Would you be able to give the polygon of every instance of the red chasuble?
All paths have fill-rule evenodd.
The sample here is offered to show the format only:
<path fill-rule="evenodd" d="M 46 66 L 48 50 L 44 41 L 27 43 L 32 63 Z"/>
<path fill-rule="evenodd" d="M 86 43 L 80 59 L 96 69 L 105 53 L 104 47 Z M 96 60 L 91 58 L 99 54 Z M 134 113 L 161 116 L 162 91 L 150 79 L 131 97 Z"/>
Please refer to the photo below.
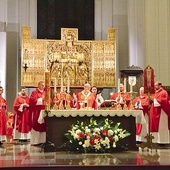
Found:
<path fill-rule="evenodd" d="M 132 103 L 133 103 L 134 108 L 137 110 L 142 110 L 144 115 L 148 113 L 148 109 L 149 99 L 147 95 L 143 95 L 145 96 L 139 96 L 134 99 Z M 140 135 L 142 128 L 142 124 L 137 123 L 136 126 L 136 135 Z"/>
<path fill-rule="evenodd" d="M 158 102 L 161 106 L 157 107 L 154 107 L 154 102 L 151 106 L 150 113 L 150 132 L 158 132 L 159 127 L 159 123 L 161 111 L 162 108 L 164 112 L 169 116 L 169 107 L 168 109 L 169 105 L 168 96 L 167 90 L 166 92 L 163 88 L 161 88 L 155 92 L 155 96 L 154 97 Z M 169 123 L 169 130 L 170 128 L 170 121 Z"/>
<path fill-rule="evenodd" d="M 24 104 L 28 104 L 29 106 L 29 97 L 27 96 L 19 96 L 15 99 L 13 107 L 14 111 L 15 117 L 17 117 L 16 126 L 16 130 L 18 130 L 18 132 L 23 133 L 28 133 L 31 129 L 31 125 L 29 111 L 29 107 L 24 106 Z M 18 109 L 22 107 L 20 106 L 23 105 L 23 108 L 22 109 Z"/>
<path fill-rule="evenodd" d="M 92 108 L 97 109 L 96 97 L 93 93 L 89 92 L 86 94 L 85 95 L 84 91 L 77 93 L 76 98 L 77 96 L 77 103 L 76 108 L 79 109 L 80 109 L 80 102 L 84 102 L 87 101 L 87 107 L 91 107 Z M 86 105 L 83 105 L 83 109 L 85 106 Z"/>
<path fill-rule="evenodd" d="M 6 129 L 7 117 L 6 112 L 7 106 L 7 102 L 1 95 L 0 98 L 0 135 L 6 135 Z"/>
<path fill-rule="evenodd" d="M 30 97 L 30 118 L 33 118 L 31 119 L 32 125 L 32 127 L 35 131 L 44 132 L 46 131 L 46 118 L 44 117 L 45 122 L 41 124 L 38 123 L 38 120 L 40 113 L 41 110 L 45 110 L 45 106 L 44 104 L 42 105 L 36 105 L 38 99 L 43 97 L 44 95 L 45 97 L 45 92 L 43 91 L 44 92 L 40 92 L 38 88 L 37 89 L 33 91 Z"/>
<path fill-rule="evenodd" d="M 126 92 L 120 92 L 120 96 L 122 97 L 123 101 L 126 101 L 126 104 L 128 108 L 130 104 L 130 95 Z M 117 100 L 117 99 L 119 96 L 119 92 L 116 92 L 112 94 L 110 98 L 110 100 Z M 120 103 L 120 104 L 123 110 L 124 104 Z M 113 109 L 114 109 L 114 108 L 113 107 Z"/>

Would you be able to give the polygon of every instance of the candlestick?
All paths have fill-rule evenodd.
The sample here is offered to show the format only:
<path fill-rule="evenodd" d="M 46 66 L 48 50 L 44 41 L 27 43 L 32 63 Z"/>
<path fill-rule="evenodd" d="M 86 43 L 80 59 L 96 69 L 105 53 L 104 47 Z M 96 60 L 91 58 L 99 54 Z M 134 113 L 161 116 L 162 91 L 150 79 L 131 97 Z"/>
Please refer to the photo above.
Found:
<path fill-rule="evenodd" d="M 47 69 L 45 72 L 45 110 L 50 110 L 50 73 Z"/>
<path fill-rule="evenodd" d="M 68 77 L 67 86 L 67 92 L 70 93 L 70 79 Z"/>
<path fill-rule="evenodd" d="M 61 93 L 63 90 L 63 78 L 61 78 Z"/>
<path fill-rule="evenodd" d="M 56 94 L 57 89 L 56 91 L 56 78 L 54 78 L 54 91 Z"/>
<path fill-rule="evenodd" d="M 118 78 L 118 92 L 120 92 L 120 78 Z"/>
<path fill-rule="evenodd" d="M 126 92 L 126 78 L 124 78 L 124 92 Z"/>
<path fill-rule="evenodd" d="M 133 87 L 131 83 L 130 88 L 130 92 L 133 92 Z"/>

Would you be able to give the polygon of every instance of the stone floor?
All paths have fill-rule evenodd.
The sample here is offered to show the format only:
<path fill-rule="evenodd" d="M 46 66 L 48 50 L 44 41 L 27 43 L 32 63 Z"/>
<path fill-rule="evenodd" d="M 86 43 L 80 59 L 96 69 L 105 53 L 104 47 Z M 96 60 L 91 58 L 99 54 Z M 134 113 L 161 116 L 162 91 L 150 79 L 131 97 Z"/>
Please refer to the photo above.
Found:
<path fill-rule="evenodd" d="M 105 154 L 83 154 L 67 152 L 44 152 L 41 147 L 30 146 L 30 143 L 18 143 L 14 144 L 3 144 L 0 148 L 0 168 L 34 167 L 40 166 L 45 167 L 70 166 L 74 166 L 78 167 L 89 166 L 116 166 L 116 167 L 123 166 L 131 166 L 135 167 L 144 166 L 170 166 L 170 145 L 163 146 L 159 146 L 157 150 L 148 150 L 145 148 L 143 152 L 140 147 L 137 151 L 125 151 L 113 153 Z"/>

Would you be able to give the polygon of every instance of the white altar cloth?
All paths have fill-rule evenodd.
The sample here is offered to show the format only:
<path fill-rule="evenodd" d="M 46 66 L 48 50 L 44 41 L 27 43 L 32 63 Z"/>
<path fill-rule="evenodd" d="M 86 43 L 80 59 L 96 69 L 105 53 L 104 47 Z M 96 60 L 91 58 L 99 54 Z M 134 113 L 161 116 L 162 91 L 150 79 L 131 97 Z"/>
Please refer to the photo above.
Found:
<path fill-rule="evenodd" d="M 124 116 L 128 117 L 131 116 L 135 117 L 136 123 L 138 123 L 145 124 L 146 122 L 145 118 L 142 111 L 140 110 L 51 110 L 48 112 L 48 116 L 51 117 L 55 116 L 58 117 L 70 117 L 68 116 L 74 117 L 78 116 L 82 117 L 87 116 L 89 117 L 94 116 L 98 117 L 101 116 L 105 117 L 109 116 L 113 117 L 116 116 L 120 116 L 118 117 Z M 38 121 L 39 123 L 43 123 L 44 121 L 44 117 L 46 116 L 46 112 L 43 110 L 42 110 L 39 117 Z"/>

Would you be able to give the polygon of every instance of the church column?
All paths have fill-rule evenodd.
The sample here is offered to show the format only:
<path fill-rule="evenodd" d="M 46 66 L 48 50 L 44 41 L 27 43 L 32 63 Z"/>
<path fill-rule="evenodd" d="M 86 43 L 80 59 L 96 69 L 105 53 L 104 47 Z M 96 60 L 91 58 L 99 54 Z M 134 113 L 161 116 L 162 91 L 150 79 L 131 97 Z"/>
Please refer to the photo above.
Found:
<path fill-rule="evenodd" d="M 7 4 L 6 0 L 1 0 L 0 3 L 0 9 L 1 13 L 0 18 L 0 86 L 2 86 L 4 88 L 3 97 L 6 98 L 6 20 L 7 14 L 6 16 L 7 10 Z"/>
<path fill-rule="evenodd" d="M 2 86 L 4 88 L 3 97 L 7 98 L 6 97 L 6 22 L 0 22 L 0 66 L 1 64 L 0 69 L 0 86 Z"/>
<path fill-rule="evenodd" d="M 145 57 L 145 63 L 151 65 L 155 72 L 155 80 L 160 80 L 163 84 L 165 86 L 169 86 L 170 84 L 170 56 L 170 50 L 169 46 L 170 42 L 170 1 L 168 0 L 145 0 L 145 26 L 146 30 L 145 42 L 146 46 Z"/>
<path fill-rule="evenodd" d="M 117 58 L 116 59 L 116 78 L 120 77 L 120 73 L 119 70 L 123 69 L 129 65 L 128 62 L 128 22 L 127 5 L 129 0 L 95 0 L 95 40 L 103 40 L 107 39 L 107 32 L 110 27 L 116 28 L 116 54 Z M 110 92 L 111 92 L 116 89 L 104 89 L 103 95 L 105 99 L 109 98 L 110 96 Z"/>
<path fill-rule="evenodd" d="M 6 93 L 8 104 L 8 110 L 12 112 L 12 108 L 15 97 L 17 96 L 20 89 L 21 83 L 21 79 L 20 75 L 21 69 L 21 26 L 26 25 L 30 25 L 33 29 L 32 33 L 33 33 L 32 37 L 36 37 L 37 33 L 37 21 L 36 16 L 37 1 L 35 0 L 5 0 L 3 1 L 7 1 L 7 18 L 6 16 L 7 24 L 7 32 L 6 30 L 7 38 L 7 47 L 6 45 L 7 51 L 7 56 L 6 54 L 7 62 L 7 66 L 6 76 L 7 86 Z"/>
<path fill-rule="evenodd" d="M 145 1 L 143 0 L 128 0 L 128 21 L 129 39 L 129 66 L 135 65 L 136 66 L 140 66 L 138 67 L 144 68 L 144 58 L 145 52 L 144 54 L 145 48 L 144 43 L 145 43 L 144 39 L 145 35 L 144 31 L 145 27 L 144 18 L 144 9 Z"/>

